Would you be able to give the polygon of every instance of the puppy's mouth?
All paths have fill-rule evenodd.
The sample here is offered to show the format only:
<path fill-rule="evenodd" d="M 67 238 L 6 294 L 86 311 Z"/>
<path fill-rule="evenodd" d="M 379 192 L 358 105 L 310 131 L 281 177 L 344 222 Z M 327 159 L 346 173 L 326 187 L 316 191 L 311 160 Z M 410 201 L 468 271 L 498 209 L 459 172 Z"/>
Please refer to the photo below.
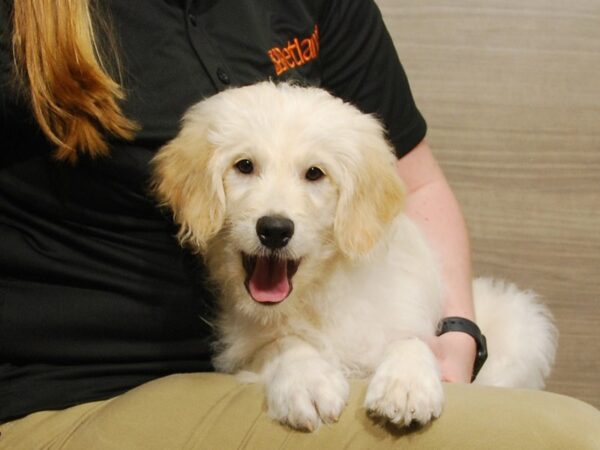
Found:
<path fill-rule="evenodd" d="M 279 303 L 286 299 L 293 290 L 292 279 L 298 269 L 300 262 L 299 260 L 287 259 L 275 254 L 269 255 L 249 255 L 242 252 L 242 258 L 243 266 L 246 272 L 245 287 L 252 298 L 257 302 L 264 304 L 274 304 Z"/>

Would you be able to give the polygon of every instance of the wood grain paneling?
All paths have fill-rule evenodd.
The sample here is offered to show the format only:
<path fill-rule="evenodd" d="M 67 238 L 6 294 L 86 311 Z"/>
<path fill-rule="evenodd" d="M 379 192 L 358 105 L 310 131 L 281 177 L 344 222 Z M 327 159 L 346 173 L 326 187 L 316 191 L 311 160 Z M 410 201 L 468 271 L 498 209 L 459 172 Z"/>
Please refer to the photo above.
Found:
<path fill-rule="evenodd" d="M 580 398 L 600 408 L 600 0 L 377 0 L 408 75 L 417 103 L 429 123 L 428 138 L 464 209 L 472 239 L 474 268 L 477 274 L 492 275 L 514 281 L 522 287 L 534 289 L 544 297 L 556 316 L 561 335 L 556 366 L 548 385 L 549 390 Z"/>

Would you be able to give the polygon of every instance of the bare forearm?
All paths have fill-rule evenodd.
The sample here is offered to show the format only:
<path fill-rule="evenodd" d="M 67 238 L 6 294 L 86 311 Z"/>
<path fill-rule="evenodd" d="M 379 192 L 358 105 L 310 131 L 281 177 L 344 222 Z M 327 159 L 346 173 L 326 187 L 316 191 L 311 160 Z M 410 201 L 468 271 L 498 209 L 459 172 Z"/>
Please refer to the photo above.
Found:
<path fill-rule="evenodd" d="M 422 142 L 406 156 L 397 162 L 398 172 L 407 186 L 408 194 L 406 213 L 419 227 L 430 244 L 440 263 L 445 289 L 443 303 L 443 316 L 457 316 L 474 320 L 474 310 L 472 294 L 470 248 L 467 230 L 463 216 L 457 201 L 440 168 L 426 143 Z M 430 345 L 440 361 L 443 380 L 453 382 L 470 382 L 475 354 L 475 342 L 468 334 L 457 332 L 450 332 L 432 340 Z"/>
<path fill-rule="evenodd" d="M 406 213 L 419 227 L 426 237 L 439 259 L 445 288 L 444 311 L 445 316 L 460 316 L 473 320 L 474 316 L 471 286 L 471 264 L 469 240 L 465 222 L 458 203 L 437 163 L 433 157 L 427 144 L 423 142 L 408 155 L 398 163 L 398 171 L 405 182 L 409 191 Z"/>

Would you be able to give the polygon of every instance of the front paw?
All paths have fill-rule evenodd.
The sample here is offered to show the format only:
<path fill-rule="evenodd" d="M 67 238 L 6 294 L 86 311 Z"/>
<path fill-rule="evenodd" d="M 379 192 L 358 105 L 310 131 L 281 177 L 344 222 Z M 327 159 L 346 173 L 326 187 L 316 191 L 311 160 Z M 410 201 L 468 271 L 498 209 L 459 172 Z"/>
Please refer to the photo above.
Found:
<path fill-rule="evenodd" d="M 310 431 L 314 431 L 323 423 L 332 423 L 338 420 L 346 404 L 349 393 L 349 384 L 341 372 L 327 362 L 320 360 L 298 362 L 278 369 L 267 385 L 266 390 L 269 415 L 273 418 L 296 429 Z"/>
<path fill-rule="evenodd" d="M 414 422 L 424 425 L 441 414 L 444 397 L 441 379 L 435 358 L 427 348 L 422 348 L 425 344 L 419 341 L 412 340 L 401 344 L 403 349 L 393 353 L 378 367 L 369 385 L 365 401 L 365 406 L 371 416 L 383 419 L 399 426 L 407 426 Z"/>

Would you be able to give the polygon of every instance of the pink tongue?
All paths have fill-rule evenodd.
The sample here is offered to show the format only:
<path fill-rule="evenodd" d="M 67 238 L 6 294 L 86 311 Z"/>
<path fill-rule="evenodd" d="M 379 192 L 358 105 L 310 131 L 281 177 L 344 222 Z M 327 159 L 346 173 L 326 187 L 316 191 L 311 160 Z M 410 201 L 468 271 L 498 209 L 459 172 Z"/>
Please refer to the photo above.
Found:
<path fill-rule="evenodd" d="M 266 258 L 258 257 L 253 273 L 249 281 L 249 288 L 251 296 L 258 302 L 265 303 L 277 303 L 283 301 L 290 293 L 290 285 L 288 281 L 287 270 L 287 261 L 273 258 Z"/>

